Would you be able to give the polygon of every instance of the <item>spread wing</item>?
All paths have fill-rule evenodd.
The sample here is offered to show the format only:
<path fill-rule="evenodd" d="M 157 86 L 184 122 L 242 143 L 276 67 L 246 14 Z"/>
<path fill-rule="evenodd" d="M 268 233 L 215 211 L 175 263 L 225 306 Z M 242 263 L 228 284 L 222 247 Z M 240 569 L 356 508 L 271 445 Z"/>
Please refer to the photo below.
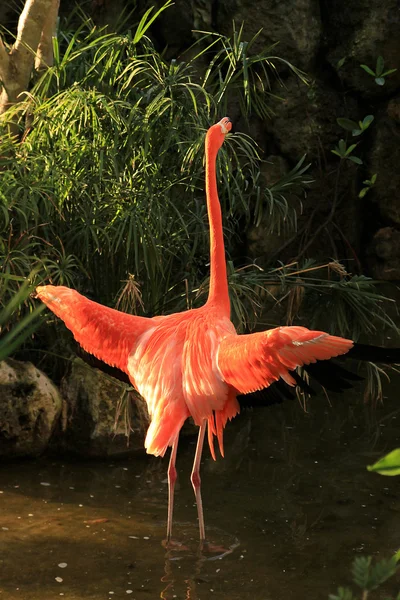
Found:
<path fill-rule="evenodd" d="M 128 357 L 137 340 L 149 327 L 154 326 L 151 319 L 130 315 L 102 305 L 90 300 L 76 291 L 63 286 L 57 286 L 47 285 L 36 288 L 37 297 L 44 302 L 53 313 L 63 320 L 68 329 L 72 331 L 75 339 L 85 351 L 95 356 L 108 364 L 127 373 L 127 363 Z"/>
<path fill-rule="evenodd" d="M 267 331 L 246 335 L 229 335 L 222 340 L 219 348 L 217 361 L 219 370 L 223 379 L 241 394 L 251 393 L 269 386 L 280 379 L 290 386 L 295 386 L 298 382 L 294 371 L 297 367 L 338 356 L 347 353 L 353 346 L 353 342 L 347 339 L 330 335 L 320 331 L 311 331 L 302 327 L 281 327 Z"/>

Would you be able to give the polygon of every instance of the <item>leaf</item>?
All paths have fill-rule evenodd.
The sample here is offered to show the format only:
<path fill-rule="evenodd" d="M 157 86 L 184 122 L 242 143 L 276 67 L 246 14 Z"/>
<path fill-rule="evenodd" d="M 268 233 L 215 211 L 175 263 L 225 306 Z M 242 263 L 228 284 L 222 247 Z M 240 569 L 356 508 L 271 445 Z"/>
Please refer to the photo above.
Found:
<path fill-rule="evenodd" d="M 345 156 L 348 157 L 355 148 L 356 148 L 357 144 L 358 143 L 354 144 L 353 144 L 348 147 L 346 151 Z"/>
<path fill-rule="evenodd" d="M 371 188 L 367 187 L 366 187 L 361 189 L 358 195 L 360 199 L 364 197 L 365 197 L 365 196 L 369 190 Z"/>
<path fill-rule="evenodd" d="M 344 140 L 342 139 L 340 139 L 338 144 L 338 148 L 341 154 L 341 156 L 345 156 L 346 152 L 346 144 Z"/>
<path fill-rule="evenodd" d="M 28 298 L 34 287 L 32 281 L 36 272 L 34 270 L 27 279 L 22 284 L 19 289 L 13 296 L 8 303 L 0 312 L 0 329 L 1 333 L 0 340 L 0 361 L 5 359 L 18 349 L 29 336 L 36 330 L 39 325 L 37 318 L 46 306 L 44 305 L 38 306 L 18 320 L 16 324 L 9 327 L 11 323 L 11 317 L 14 311 L 17 311 Z M 10 277 L 6 276 L 7 280 Z"/>
<path fill-rule="evenodd" d="M 356 122 L 350 119 L 344 118 L 337 118 L 337 123 L 344 129 L 348 131 L 352 131 L 358 127 L 358 126 Z"/>
<path fill-rule="evenodd" d="M 397 569 L 398 569 L 397 564 L 398 561 L 396 555 L 395 555 L 390 558 L 381 560 L 371 567 L 369 580 L 368 585 L 369 590 L 375 589 L 381 585 L 396 573 Z"/>
<path fill-rule="evenodd" d="M 382 56 L 378 56 L 376 64 L 376 70 L 375 72 L 378 77 L 382 75 L 384 67 L 384 60 Z"/>
<path fill-rule="evenodd" d="M 362 129 L 356 129 L 352 131 L 353 138 L 354 137 L 361 135 L 363 132 L 363 130 Z"/>
<path fill-rule="evenodd" d="M 382 475 L 393 476 L 400 474 L 400 448 L 399 448 L 392 451 L 388 454 L 383 457 L 372 465 L 367 466 L 367 469 L 372 472 L 376 472 Z"/>
<path fill-rule="evenodd" d="M 395 69 L 391 69 L 386 71 L 381 74 L 381 77 L 385 77 L 397 71 L 396 67 Z"/>
<path fill-rule="evenodd" d="M 352 592 L 349 588 L 339 587 L 336 595 L 330 594 L 329 596 L 329 600 L 354 600 L 354 598 Z"/>
<path fill-rule="evenodd" d="M 368 115 L 363 119 L 362 124 L 363 129 L 364 129 L 368 128 L 373 121 L 374 120 L 374 116 L 372 115 Z"/>
<path fill-rule="evenodd" d="M 367 65 L 361 64 L 360 67 L 365 70 L 368 74 L 374 77 L 376 76 L 375 72 L 370 68 Z"/>
<path fill-rule="evenodd" d="M 379 77 L 375 78 L 375 81 L 377 85 L 382 86 L 385 84 L 385 79 L 382 77 Z"/>
<path fill-rule="evenodd" d="M 350 160 L 356 164 L 360 165 L 364 163 L 363 162 L 359 157 L 353 156 L 348 156 L 347 159 Z"/>
<path fill-rule="evenodd" d="M 171 0 L 167 0 L 163 6 L 159 8 L 159 10 L 155 12 L 153 16 L 149 18 L 154 8 L 155 7 L 150 7 L 143 16 L 140 22 L 137 27 L 133 40 L 133 44 L 137 44 L 145 34 L 147 30 L 163 11 L 168 8 L 173 4 Z"/>
<path fill-rule="evenodd" d="M 395 557 L 396 562 L 399 562 L 400 558 L 400 548 L 394 555 L 394 559 Z"/>
<path fill-rule="evenodd" d="M 363 590 L 368 589 L 368 586 L 370 574 L 370 569 L 372 558 L 371 556 L 361 556 L 356 558 L 353 562 L 352 569 L 353 579 L 355 584 L 359 586 Z"/>
<path fill-rule="evenodd" d="M 377 177 L 377 174 L 376 173 L 372 175 L 371 180 L 371 185 L 374 185 L 376 181 Z"/>
<path fill-rule="evenodd" d="M 346 60 L 346 57 L 342 57 L 337 63 L 336 67 L 338 68 L 336 69 L 340 69 L 344 64 Z"/>

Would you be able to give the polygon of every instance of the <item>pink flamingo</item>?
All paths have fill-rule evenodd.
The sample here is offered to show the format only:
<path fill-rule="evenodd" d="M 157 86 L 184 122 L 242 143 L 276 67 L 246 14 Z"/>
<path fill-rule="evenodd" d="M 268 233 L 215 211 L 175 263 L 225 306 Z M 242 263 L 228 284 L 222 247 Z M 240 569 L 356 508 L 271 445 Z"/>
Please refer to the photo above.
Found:
<path fill-rule="evenodd" d="M 190 415 L 199 429 L 198 438 L 191 478 L 197 505 L 200 539 L 206 539 L 201 495 L 200 463 L 206 430 L 211 454 L 215 460 L 213 439 L 217 437 L 220 451 L 223 456 L 223 430 L 228 420 L 233 418 L 239 411 L 238 395 L 248 394 L 267 387 L 280 379 L 294 387 L 298 381 L 294 373 L 296 368 L 347 353 L 353 346 L 353 341 L 297 326 L 282 327 L 247 335 L 238 335 L 230 319 L 230 307 L 221 213 L 217 190 L 216 165 L 217 155 L 226 135 L 232 129 L 229 118 L 223 118 L 208 130 L 205 143 L 206 163 L 206 193 L 210 232 L 210 282 L 208 299 L 202 307 L 174 314 L 149 318 L 129 315 L 91 301 L 74 290 L 61 286 L 39 286 L 36 295 L 59 317 L 72 332 L 77 342 L 88 352 L 110 365 L 118 368 L 127 374 L 133 386 L 146 400 L 151 421 L 146 435 L 145 446 L 147 453 L 163 457 L 168 447 L 172 447 L 168 470 L 168 484 L 169 494 L 167 528 L 167 539 L 171 539 L 175 484 L 177 475 L 175 466 L 180 428 Z"/>

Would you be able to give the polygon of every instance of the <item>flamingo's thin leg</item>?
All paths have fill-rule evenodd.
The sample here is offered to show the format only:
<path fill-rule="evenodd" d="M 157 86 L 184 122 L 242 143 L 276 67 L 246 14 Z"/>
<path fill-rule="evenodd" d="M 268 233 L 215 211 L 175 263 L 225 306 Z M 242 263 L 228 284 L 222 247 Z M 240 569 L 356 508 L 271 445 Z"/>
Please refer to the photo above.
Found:
<path fill-rule="evenodd" d="M 177 452 L 178 440 L 177 438 L 173 444 L 171 452 L 168 470 L 168 508 L 167 531 L 167 541 L 171 540 L 172 530 L 173 511 L 174 505 L 174 495 L 175 485 L 177 478 L 177 472 L 175 466 Z"/>
<path fill-rule="evenodd" d="M 197 506 L 199 524 L 200 536 L 201 541 L 205 540 L 205 531 L 201 491 L 200 464 L 206 428 L 207 422 L 205 419 L 200 427 L 199 432 L 196 450 L 191 476 L 191 480 L 195 495 Z"/>

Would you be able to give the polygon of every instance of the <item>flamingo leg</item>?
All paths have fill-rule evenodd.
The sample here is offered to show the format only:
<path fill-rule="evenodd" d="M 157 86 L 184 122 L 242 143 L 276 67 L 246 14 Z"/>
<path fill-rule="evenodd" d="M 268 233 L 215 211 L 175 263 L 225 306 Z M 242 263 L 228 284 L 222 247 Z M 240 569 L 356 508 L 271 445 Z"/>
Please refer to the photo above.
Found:
<path fill-rule="evenodd" d="M 191 476 L 191 480 L 195 495 L 197 507 L 199 524 L 200 538 L 201 542 L 205 540 L 205 530 L 201 491 L 200 464 L 206 428 L 207 422 L 205 419 L 200 427 L 199 432 L 196 450 Z"/>
<path fill-rule="evenodd" d="M 172 447 L 168 470 L 168 508 L 167 531 L 167 541 L 170 541 L 172 534 L 172 522 L 173 518 L 174 498 L 175 485 L 177 478 L 177 472 L 175 466 L 177 452 L 178 440 L 177 438 Z"/>

